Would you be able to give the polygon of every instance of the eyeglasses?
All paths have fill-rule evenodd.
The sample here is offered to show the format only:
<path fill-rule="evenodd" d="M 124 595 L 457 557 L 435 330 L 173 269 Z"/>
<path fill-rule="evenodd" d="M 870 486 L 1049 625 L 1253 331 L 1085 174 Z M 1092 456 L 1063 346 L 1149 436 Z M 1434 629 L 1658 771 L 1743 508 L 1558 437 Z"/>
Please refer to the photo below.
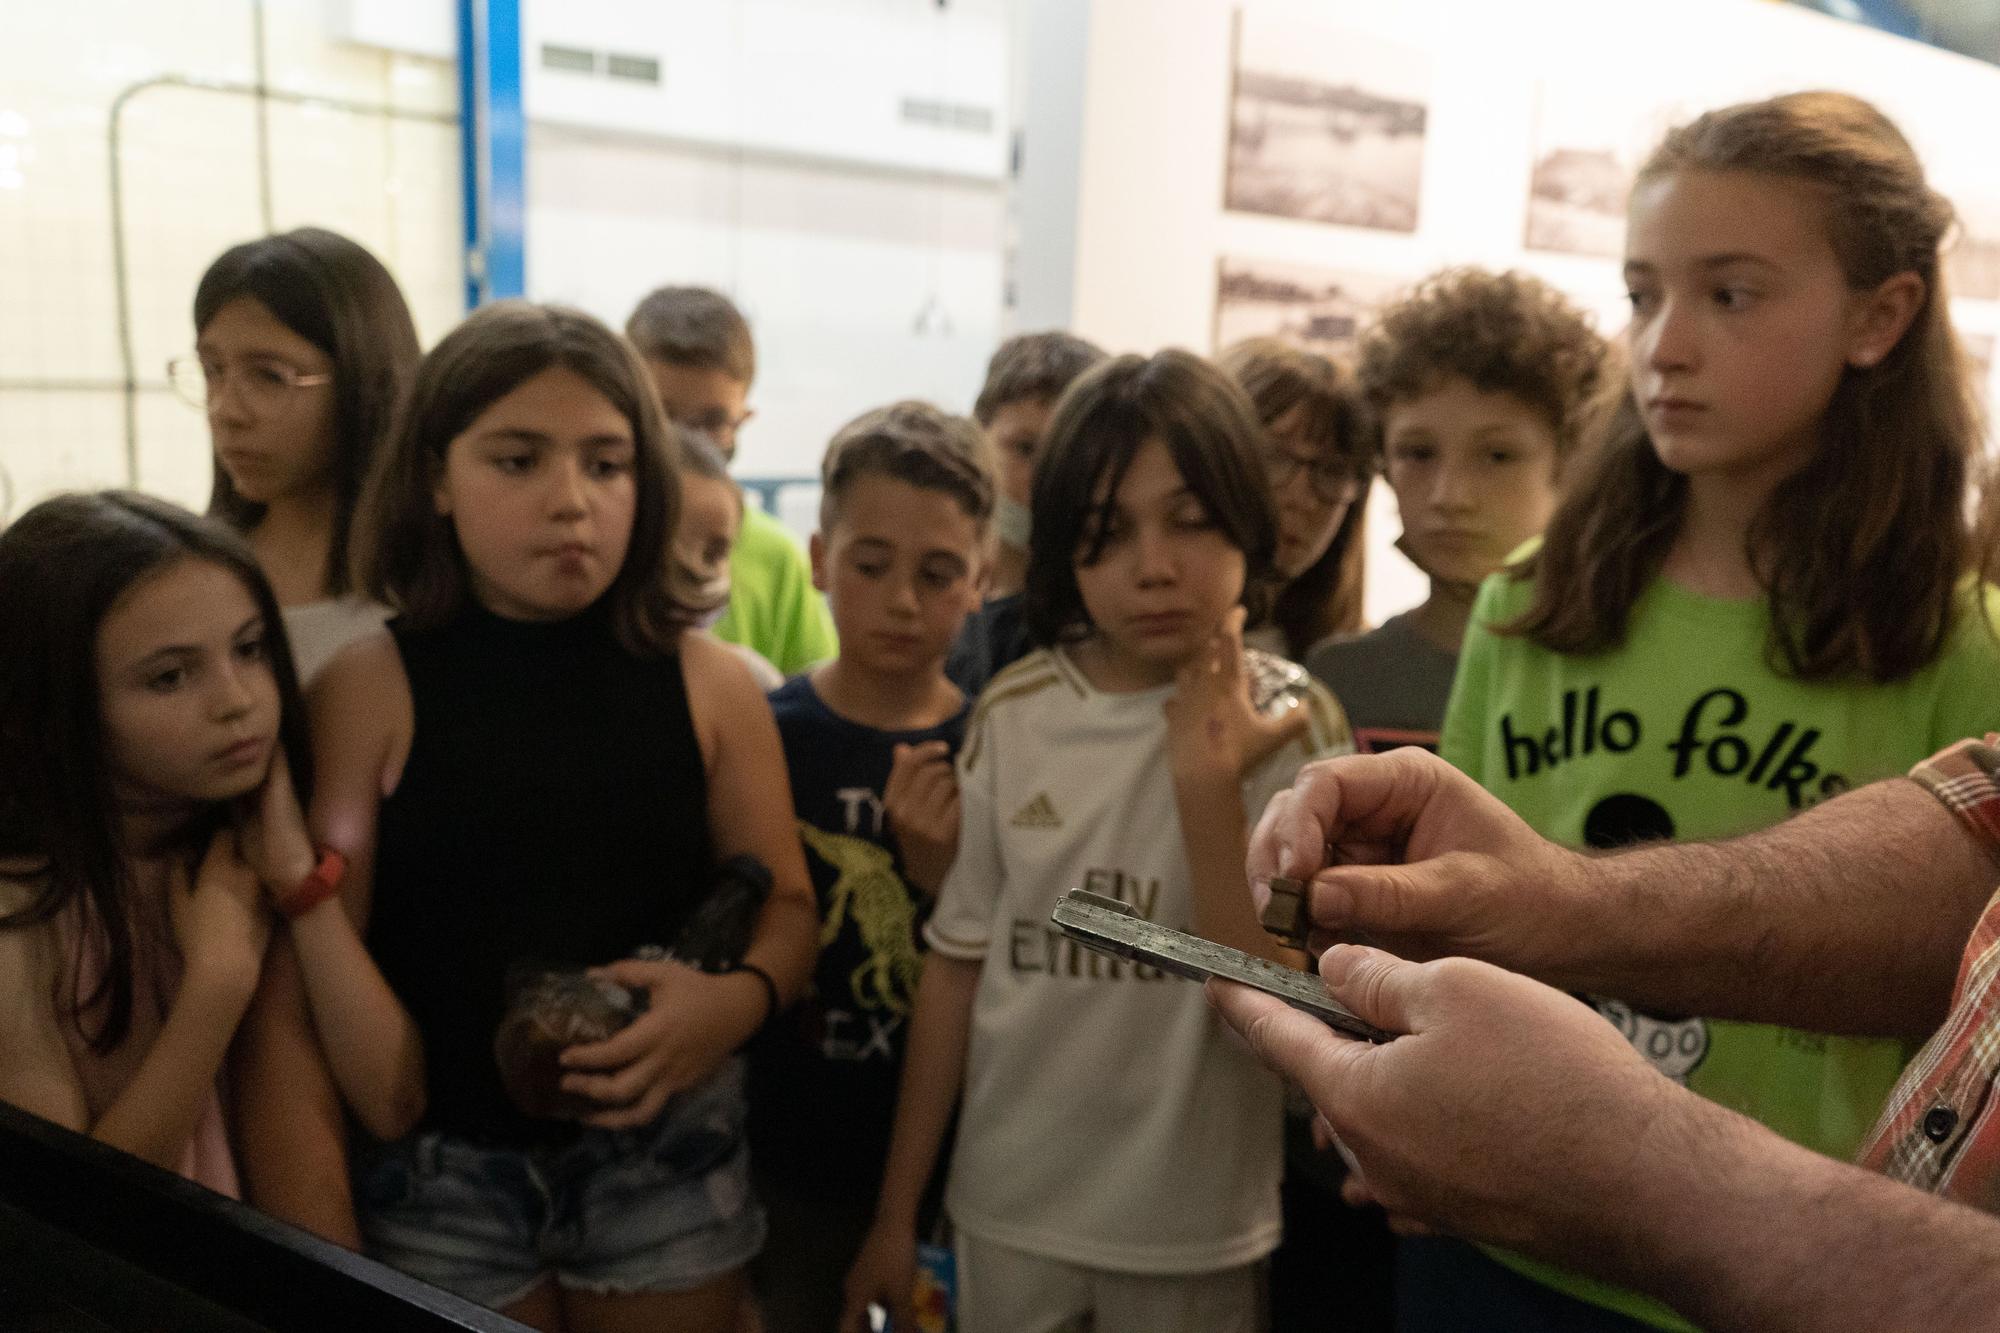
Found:
<path fill-rule="evenodd" d="M 1291 485 L 1300 473 L 1304 472 L 1315 495 L 1322 503 L 1332 505 L 1353 501 L 1362 486 L 1363 478 L 1349 459 L 1301 458 L 1284 450 L 1272 448 L 1265 455 L 1267 475 L 1273 490 L 1280 491 Z"/>
<path fill-rule="evenodd" d="M 282 363 L 263 360 L 241 362 L 232 367 L 226 362 L 206 362 L 196 356 L 181 356 L 167 362 L 167 376 L 176 396 L 194 408 L 207 410 L 224 390 L 233 384 L 242 402 L 255 411 L 278 411 L 290 405 L 297 391 L 331 384 L 334 377 L 331 373 L 304 373 Z"/>
<path fill-rule="evenodd" d="M 734 416 L 721 408 L 704 412 L 674 417 L 676 424 L 704 435 L 719 446 L 725 447 L 732 444 L 739 430 L 754 414 L 754 409 L 747 409 Z"/>

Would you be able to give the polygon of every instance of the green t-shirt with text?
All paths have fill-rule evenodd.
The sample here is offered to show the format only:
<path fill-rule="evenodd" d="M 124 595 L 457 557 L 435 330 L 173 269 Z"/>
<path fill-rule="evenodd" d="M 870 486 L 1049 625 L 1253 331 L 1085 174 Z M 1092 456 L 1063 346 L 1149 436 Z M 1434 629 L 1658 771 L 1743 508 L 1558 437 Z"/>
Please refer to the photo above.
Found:
<path fill-rule="evenodd" d="M 1761 829 L 1847 789 L 1896 774 L 1956 740 L 2000 729 L 2000 644 L 1989 624 L 2000 620 L 2000 590 L 1981 584 L 1978 616 L 1970 583 L 1961 597 L 1960 614 L 1938 659 L 1894 683 L 1797 681 L 1775 673 L 1767 658 L 1769 619 L 1766 601 L 1705 598 L 1657 577 L 1636 602 L 1623 646 L 1595 656 L 1565 656 L 1491 629 L 1520 615 L 1531 602 L 1532 585 L 1503 572 L 1487 580 L 1475 605 L 1442 735 L 1441 754 L 1496 794 L 1541 834 L 1569 846 L 1607 848 L 1647 839 L 1710 840 Z M 1593 1002 L 1666 1075 L 1808 1147 L 1834 1158 L 1853 1158 L 1911 1052 L 1901 1041 L 1823 1036 L 1768 1026 L 1639 1013 L 1610 1000 Z M 1657 1301 L 1498 1251 L 1501 1260 L 1550 1286 L 1666 1328 L 1691 1327 Z"/>
<path fill-rule="evenodd" d="M 803 551 L 779 521 L 752 502 L 746 504 L 743 525 L 730 556 L 731 586 L 727 609 L 712 631 L 720 639 L 752 648 L 788 677 L 837 654 L 837 640 L 827 603 L 813 586 L 810 568 Z"/>

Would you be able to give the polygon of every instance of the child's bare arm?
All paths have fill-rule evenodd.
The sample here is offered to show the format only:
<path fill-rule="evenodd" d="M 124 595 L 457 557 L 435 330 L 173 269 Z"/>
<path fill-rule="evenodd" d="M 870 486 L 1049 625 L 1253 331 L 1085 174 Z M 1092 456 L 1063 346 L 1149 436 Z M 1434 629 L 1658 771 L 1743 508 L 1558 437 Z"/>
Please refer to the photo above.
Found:
<path fill-rule="evenodd" d="M 1296 956 L 1278 944 L 1259 922 L 1243 868 L 1250 830 L 1242 805 L 1242 781 L 1247 772 L 1305 729 L 1308 717 L 1301 708 L 1271 718 L 1260 715 L 1254 707 L 1243 668 L 1242 609 L 1232 610 L 1207 650 L 1180 671 L 1175 693 L 1167 705 L 1169 744 L 1178 814 L 1193 887 L 1193 931 L 1198 935 L 1260 957 L 1296 966 Z"/>
<path fill-rule="evenodd" d="M 915 1000 L 889 1151 L 873 1224 L 848 1278 L 842 1331 L 867 1329 L 866 1308 L 872 1301 L 891 1310 L 896 1327 L 917 1326 L 909 1306 L 914 1279 L 917 1214 L 963 1084 L 974 997 L 983 965 L 946 957 L 933 951 L 927 957 Z"/>
<path fill-rule="evenodd" d="M 418 1121 L 424 1105 L 424 1056 L 417 1028 L 367 951 L 362 938 L 372 901 L 372 873 L 380 802 L 407 752 L 413 722 L 407 683 L 392 640 L 384 635 L 350 645 L 320 676 L 310 698 L 316 758 L 315 788 L 309 820 L 314 840 L 341 853 L 347 861 L 340 894 L 289 920 L 289 932 L 320 1043 L 344 1098 L 366 1131 L 383 1140 L 402 1136 Z M 267 882 L 275 893 L 288 892 L 305 878 L 315 858 L 283 769 L 276 764 L 254 824 L 267 861 Z"/>

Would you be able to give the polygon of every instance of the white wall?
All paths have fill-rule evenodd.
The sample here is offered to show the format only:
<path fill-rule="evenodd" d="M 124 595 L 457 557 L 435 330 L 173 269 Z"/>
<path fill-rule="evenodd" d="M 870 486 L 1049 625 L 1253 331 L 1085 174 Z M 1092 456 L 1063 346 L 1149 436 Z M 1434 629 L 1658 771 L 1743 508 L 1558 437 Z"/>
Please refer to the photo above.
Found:
<path fill-rule="evenodd" d="M 759 376 L 750 401 L 759 414 L 742 432 L 740 472 L 763 476 L 815 475 L 826 442 L 837 426 L 868 408 L 902 397 L 927 397 L 954 411 L 968 411 L 998 332 L 1001 280 L 1001 188 L 995 184 L 715 152 L 669 142 L 536 127 L 531 137 L 528 278 L 532 296 L 575 303 L 620 327 L 641 295 L 665 283 L 698 283 L 724 290 L 745 310 L 758 344 Z M 938 317 L 919 331 L 918 318 L 935 294 Z"/>
<path fill-rule="evenodd" d="M 762 476 L 813 474 L 831 430 L 863 409 L 905 395 L 968 410 L 1000 326 L 1008 62 L 1004 0 L 957 0 L 944 27 L 929 0 L 722 0 L 703 6 L 530 0 L 527 13 L 529 295 L 579 304 L 618 326 L 642 293 L 665 282 L 708 282 L 737 297 L 755 326 L 763 362 L 743 467 Z M 47 8 L 0 43 L 0 522 L 52 491 L 126 481 L 119 342 L 112 285 L 108 113 L 119 93 L 160 75 L 243 84 L 255 77 L 250 0 L 191 0 L 171 6 L 92 0 Z M 379 253 L 405 288 L 427 347 L 462 316 L 457 108 L 447 0 L 270 0 L 264 7 L 272 87 L 440 114 L 446 124 L 369 121 L 324 108 L 273 106 L 270 113 L 272 223 L 280 229 L 313 222 L 347 232 Z M 157 87 L 133 95 L 124 121 L 140 486 L 197 505 L 211 477 L 205 421 L 165 390 L 164 362 L 192 345 L 189 308 L 199 273 L 224 247 L 262 232 L 254 103 L 240 95 Z M 536 68 L 542 35 L 624 51 L 658 48 L 671 98 L 642 99 L 606 80 L 571 83 Z M 986 132 L 926 127 L 897 115 L 906 95 L 993 110 Z M 855 76 L 862 54 L 877 62 L 872 79 Z"/>
<path fill-rule="evenodd" d="M 1239 8 L 1264 23 L 1295 23 L 1334 49 L 1345 32 L 1408 45 L 1429 58 L 1429 108 L 1418 228 L 1408 234 L 1227 212 L 1221 205 L 1231 98 L 1232 4 L 1227 0 L 1038 0 L 1037 30 L 1078 30 L 1077 8 L 1089 8 L 1081 75 L 1080 159 L 1075 179 L 1038 175 L 1035 135 L 1026 143 L 1021 213 L 1044 221 L 1021 236 L 1021 305 L 1050 321 L 1064 308 L 1073 329 L 1112 348 L 1150 350 L 1170 343 L 1211 351 L 1217 261 L 1224 256 L 1356 271 L 1405 283 L 1449 262 L 1529 269 L 1565 290 L 1613 333 L 1623 324 L 1622 289 L 1614 260 L 1527 251 L 1522 244 L 1538 92 L 1545 85 L 1639 141 L 1695 109 L 1791 89 L 1835 86 L 1870 97 L 1895 116 L 1923 154 L 1934 183 L 1966 204 L 2000 238 L 2000 206 L 1977 207 L 1979 194 L 2000 198 L 1992 127 L 2000 122 L 2000 69 L 1791 7 L 1748 0 L 1686 0 L 1670 9 L 1575 0 L 1499 5 L 1480 0 L 1314 0 L 1246 0 Z M 1379 488 L 1370 534 L 1369 618 L 1374 622 L 1422 597 L 1423 583 L 1390 545 L 1400 530 L 1386 488 Z M 1959 299 L 1953 313 L 1965 332 L 2000 333 L 2000 304 Z"/>
<path fill-rule="evenodd" d="M 121 1 L 36 7 L 33 24 L 15 22 L 0 46 L 0 522 L 53 490 L 127 483 L 117 314 L 114 300 L 109 128 L 113 101 L 129 92 L 123 122 L 132 344 L 138 376 L 138 485 L 186 503 L 204 503 L 211 473 L 205 422 L 165 390 L 164 362 L 192 348 L 190 307 L 198 275 L 224 247 L 262 233 L 255 112 L 249 99 L 232 93 L 142 84 L 161 76 L 240 84 L 254 79 L 251 6 L 241 0 L 189 0 L 169 6 Z M 272 222 L 279 230 L 312 222 L 342 230 L 374 249 L 402 281 L 426 339 L 436 338 L 459 315 L 456 125 L 384 121 L 319 107 L 273 106 L 269 120 Z M 318 5 L 275 3 L 266 12 L 269 77 L 273 87 L 324 97 L 455 114 L 449 66 L 335 43 L 327 38 Z"/>
<path fill-rule="evenodd" d="M 745 310 L 758 344 L 759 372 L 738 470 L 748 476 L 813 476 L 834 429 L 865 409 L 908 396 L 967 412 L 1000 329 L 1009 55 L 1004 0 L 958 0 L 945 10 L 928 0 L 717 0 L 711 5 L 642 7 L 616 0 L 529 4 L 523 19 L 526 104 L 531 120 L 527 269 L 531 296 L 576 303 L 620 327 L 638 298 L 660 284 L 700 283 L 725 291 Z M 663 78 L 656 87 L 541 68 L 542 44 L 658 58 Z M 911 98 L 960 109 L 977 122 L 969 127 L 912 122 L 903 112 Z"/>

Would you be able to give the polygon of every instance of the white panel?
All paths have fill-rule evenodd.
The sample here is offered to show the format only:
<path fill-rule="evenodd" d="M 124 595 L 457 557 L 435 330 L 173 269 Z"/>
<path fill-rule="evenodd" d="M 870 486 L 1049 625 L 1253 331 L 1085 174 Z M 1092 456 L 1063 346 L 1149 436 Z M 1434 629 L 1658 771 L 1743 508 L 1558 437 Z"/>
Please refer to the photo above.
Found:
<path fill-rule="evenodd" d="M 523 13 L 525 105 L 531 120 L 826 160 L 995 179 L 1004 172 L 1007 122 L 1007 38 L 1003 0 L 971 0 L 942 8 L 926 0 L 724 0 L 702 5 L 636 5 L 616 0 L 530 0 Z M 908 120 L 903 107 L 910 100 L 979 110 L 987 118 L 980 128 L 950 128 Z M 657 85 L 609 77 L 605 63 L 614 54 L 659 60 L 662 78 Z M 563 47 L 595 63 L 589 72 L 543 66 L 544 45 Z"/>

